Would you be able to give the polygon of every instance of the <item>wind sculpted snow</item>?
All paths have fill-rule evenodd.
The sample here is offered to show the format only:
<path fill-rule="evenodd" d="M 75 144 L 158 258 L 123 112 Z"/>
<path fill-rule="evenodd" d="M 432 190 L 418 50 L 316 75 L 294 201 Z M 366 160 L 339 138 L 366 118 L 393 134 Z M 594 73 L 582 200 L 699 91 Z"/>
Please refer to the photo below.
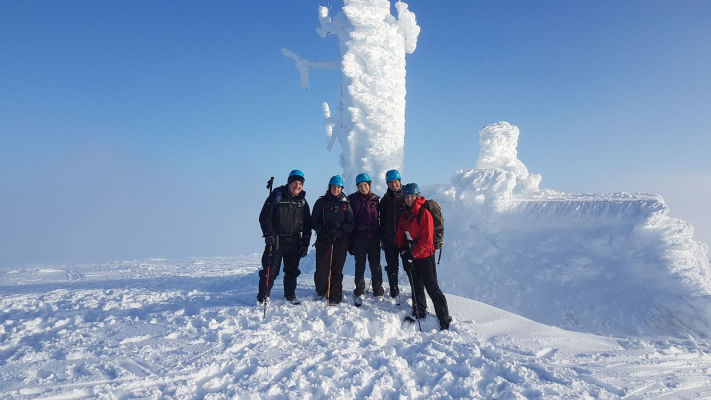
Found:
<path fill-rule="evenodd" d="M 0 391 L 3 399 L 48 398 L 316 398 L 561 398 L 640 399 L 667 395 L 673 398 L 704 398 L 711 394 L 709 341 L 699 340 L 661 340 L 654 342 L 636 338 L 606 338 L 549 327 L 462 297 L 448 295 L 454 320 L 451 331 L 439 332 L 434 317 L 424 319 L 422 334 L 411 324 L 400 323 L 411 307 L 368 297 L 361 308 L 352 307 L 349 294 L 341 305 L 327 308 L 324 302 L 313 300 L 312 275 L 301 275 L 297 293 L 305 302 L 295 307 L 278 298 L 284 293 L 278 279 L 265 320 L 255 302 L 259 256 L 226 259 L 149 260 L 90 265 L 54 265 L 0 270 Z M 352 290 L 353 276 L 345 277 L 346 292 Z"/>
<path fill-rule="evenodd" d="M 539 188 L 542 176 L 530 173 L 517 156 L 519 129 L 505 121 L 485 127 L 480 133 L 481 153 L 474 169 L 460 170 L 452 177 L 451 184 L 423 187 L 424 195 L 439 202 L 447 219 L 443 260 L 438 272 L 442 288 L 446 291 L 490 304 L 543 323 L 583 332 L 611 335 L 676 336 L 708 337 L 711 331 L 711 271 L 708 258 L 708 246 L 693 239 L 693 228 L 685 221 L 668 217 L 668 208 L 660 196 L 651 194 L 625 193 L 601 194 L 567 194 Z"/>

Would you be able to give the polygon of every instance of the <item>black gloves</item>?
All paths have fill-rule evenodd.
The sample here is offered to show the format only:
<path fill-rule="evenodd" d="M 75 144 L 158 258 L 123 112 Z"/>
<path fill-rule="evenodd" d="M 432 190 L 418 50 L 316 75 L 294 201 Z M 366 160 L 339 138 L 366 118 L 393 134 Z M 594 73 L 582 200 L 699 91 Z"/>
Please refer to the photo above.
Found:
<path fill-rule="evenodd" d="M 268 235 L 264 235 L 265 243 L 268 246 L 275 246 L 276 244 L 276 236 L 272 234 Z"/>
<path fill-rule="evenodd" d="M 408 248 L 409 249 L 404 249 L 400 251 L 400 255 L 403 262 L 403 265 L 412 263 L 414 259 L 414 258 L 410 249 Z"/>
<path fill-rule="evenodd" d="M 308 253 L 308 246 L 306 245 L 301 245 L 298 253 L 300 258 L 304 258 Z"/>

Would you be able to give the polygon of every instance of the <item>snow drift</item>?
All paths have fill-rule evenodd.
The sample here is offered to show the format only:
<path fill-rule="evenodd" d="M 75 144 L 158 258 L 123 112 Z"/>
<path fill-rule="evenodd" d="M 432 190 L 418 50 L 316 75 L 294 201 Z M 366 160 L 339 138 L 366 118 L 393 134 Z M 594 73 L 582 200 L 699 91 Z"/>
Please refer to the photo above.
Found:
<path fill-rule="evenodd" d="M 613 335 L 674 335 L 708 338 L 711 325 L 711 283 L 707 245 L 693 240 L 693 227 L 687 222 L 667 216 L 668 209 L 661 196 L 649 194 L 566 194 L 539 188 L 542 176 L 530 173 L 517 156 L 518 127 L 505 122 L 485 126 L 480 132 L 481 152 L 474 169 L 460 170 L 453 176 L 449 185 L 433 185 L 423 188 L 423 195 L 440 201 L 446 220 L 445 247 L 439 273 L 443 290 L 487 303 L 543 323 L 580 331 Z"/>

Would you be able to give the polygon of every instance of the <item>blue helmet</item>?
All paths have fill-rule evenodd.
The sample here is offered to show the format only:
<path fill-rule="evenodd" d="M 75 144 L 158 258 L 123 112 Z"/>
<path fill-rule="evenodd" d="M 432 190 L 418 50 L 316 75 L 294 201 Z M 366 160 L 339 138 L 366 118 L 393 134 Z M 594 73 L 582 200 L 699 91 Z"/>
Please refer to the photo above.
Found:
<path fill-rule="evenodd" d="M 343 189 L 344 185 L 344 180 L 341 176 L 337 175 L 330 178 L 329 185 L 333 185 L 342 187 Z"/>
<path fill-rule="evenodd" d="M 397 179 L 401 179 L 401 176 L 398 170 L 394 169 L 393 169 L 386 172 L 386 182 Z"/>
<path fill-rule="evenodd" d="M 358 185 L 363 182 L 372 182 L 372 181 L 369 175 L 365 173 L 360 173 L 362 174 L 357 175 L 356 180 L 356 185 Z"/>
<path fill-rule="evenodd" d="M 293 181 L 298 180 L 303 184 L 305 180 L 305 178 L 304 173 L 300 170 L 292 170 L 289 175 L 287 183 L 288 185 L 292 183 Z"/>
<path fill-rule="evenodd" d="M 403 196 L 410 195 L 420 196 L 420 191 L 419 186 L 415 183 L 409 183 L 404 186 L 403 191 Z"/>

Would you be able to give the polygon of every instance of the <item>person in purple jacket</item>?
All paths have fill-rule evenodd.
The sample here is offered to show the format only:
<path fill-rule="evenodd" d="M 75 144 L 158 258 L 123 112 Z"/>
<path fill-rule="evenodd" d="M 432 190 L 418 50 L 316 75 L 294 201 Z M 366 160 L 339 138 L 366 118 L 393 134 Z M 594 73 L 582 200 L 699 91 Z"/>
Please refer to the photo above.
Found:
<path fill-rule="evenodd" d="M 364 281 L 366 258 L 370 267 L 373 295 L 381 299 L 384 293 L 382 272 L 380 261 L 379 214 L 379 196 L 370 191 L 372 182 L 368 174 L 362 173 L 356 176 L 357 191 L 348 196 L 354 214 L 355 228 L 351 235 L 351 249 L 355 259 L 355 306 L 360 307 L 364 299 L 365 287 L 365 279 Z"/>

